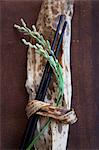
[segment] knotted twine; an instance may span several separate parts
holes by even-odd
[[[59,122],[66,124],[72,124],[76,122],[77,120],[77,119],[74,109],[68,110],[65,108],[61,106],[59,106],[57,107],[52,105],[52,104],[44,102],[37,100],[29,100],[27,105],[26,108],[26,113],[28,118],[32,116],[33,114],[37,114],[45,117],[51,117],[49,118],[54,119]]]

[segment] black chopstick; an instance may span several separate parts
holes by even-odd
[[[27,124],[26,130],[24,134],[24,136],[21,146],[20,150],[21,149],[25,149],[31,142],[33,138],[35,130],[39,116],[38,115],[34,115],[30,117]],[[52,73],[52,69],[50,67],[49,63],[47,63],[45,69],[44,74],[41,81],[37,94],[36,93],[36,98],[34,98],[42,101],[43,101],[46,93],[46,91],[50,81]],[[63,18],[63,16],[61,16],[60,19],[57,29],[57,31],[55,35],[54,41],[52,45],[52,50],[54,50],[55,45],[58,35],[58,33],[60,29],[61,22]],[[63,36],[66,25],[66,23],[65,21],[61,36],[60,35],[60,39],[58,43],[58,51],[59,51],[60,46]],[[56,53],[58,56],[58,52]]]
[[[40,94],[41,96],[42,92],[41,90],[43,89],[44,83],[46,80],[47,79],[47,75],[49,72],[50,66],[48,61],[45,67],[45,68],[42,79],[41,80],[38,90],[36,94],[36,99],[40,100],[41,100],[41,98]],[[51,48],[54,52],[56,42],[59,34],[59,32],[61,25],[62,22],[64,17],[65,16],[61,15],[59,21],[56,32],[55,33],[54,39],[52,44]],[[40,98],[40,99],[39,99],[39,98]]]
[[[42,96],[42,98],[40,99],[44,100],[46,93],[48,87],[50,82],[53,71],[51,67],[49,67],[49,71],[46,78],[48,79],[46,81],[45,79],[45,84],[44,84],[41,92],[43,93]],[[61,35],[59,40],[58,43],[55,53],[56,59],[58,56],[61,44],[63,37],[66,26],[67,22],[65,20],[63,27]]]

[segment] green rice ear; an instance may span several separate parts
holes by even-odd
[[[49,41],[44,39],[44,37],[38,33],[34,25],[32,27],[33,31],[29,29],[26,25],[26,24],[22,18],[21,21],[23,26],[22,27],[18,25],[14,25],[14,27],[18,29],[19,31],[25,33],[23,34],[30,36],[28,37],[35,38],[36,40],[36,44],[34,45],[30,42],[28,42],[24,39],[22,39],[22,40],[25,45],[35,49],[35,52],[43,56],[49,63],[52,68],[57,80],[58,85],[57,90],[58,95],[57,96],[56,98],[57,100],[55,105],[58,106],[61,102],[62,96],[63,98],[64,87],[64,83],[62,71],[62,68],[54,54],[55,53],[51,50],[51,46]],[[27,150],[30,150],[32,147],[43,133],[44,131],[48,126],[51,122],[51,121],[49,118],[46,124],[45,124],[43,128],[39,133],[33,140],[29,146],[28,146]]]
[[[49,61],[50,65],[52,68],[57,80],[58,84],[58,90],[57,90],[59,94],[59,95],[61,94],[62,95],[61,98],[63,96],[64,86],[62,71],[62,68],[54,54],[52,50],[51,51],[51,46],[49,41],[44,39],[44,37],[37,32],[36,28],[33,24],[32,27],[33,31],[28,28],[24,20],[22,19],[21,18],[22,27],[18,25],[14,25],[14,27],[18,29],[21,32],[23,32],[29,36],[36,39],[36,44],[34,45],[30,42],[28,42],[24,39],[22,39],[23,43],[28,46],[30,46],[30,47],[35,49],[37,53],[38,53],[44,57],[44,58],[48,60],[46,61]],[[60,96],[59,97],[58,95],[57,99],[59,99]]]

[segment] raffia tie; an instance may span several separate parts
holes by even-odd
[[[56,120],[57,121],[61,122],[65,124],[72,124],[76,122],[77,120],[76,113],[75,115],[74,109],[69,110],[65,110],[67,109],[63,107],[56,107],[51,105],[51,104],[44,102],[43,102],[36,100],[29,100],[27,105],[26,108],[26,112],[28,119],[31,115],[36,114],[43,116],[49,117]]]

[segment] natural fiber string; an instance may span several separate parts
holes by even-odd
[[[32,100],[30,101],[29,101],[26,107],[26,113],[28,118],[32,116],[31,115],[35,114],[35,113],[42,116],[49,117],[56,120],[57,121],[61,122],[65,124],[72,124],[76,122],[77,120],[76,113],[75,115],[74,109],[69,110],[65,110],[67,109],[63,107],[56,107],[51,105],[51,104],[44,102],[43,102],[36,100]]]

